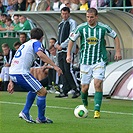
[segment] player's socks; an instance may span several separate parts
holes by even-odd
[[[94,101],[94,110],[96,111],[100,111],[101,104],[102,102],[103,92],[95,92]]]
[[[87,93],[83,93],[81,90],[81,98],[83,103],[86,108],[88,108],[88,91]]]
[[[46,96],[38,96],[37,99],[38,112],[38,116],[39,120],[45,120],[46,119],[45,114],[46,100]]]
[[[29,115],[29,111],[35,99],[36,95],[36,93],[35,92],[29,91],[27,95],[27,98],[26,103],[23,110],[21,111],[27,115]]]

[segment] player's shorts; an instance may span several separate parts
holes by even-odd
[[[29,90],[27,91],[32,91],[37,92],[38,91],[43,87],[41,83],[34,77],[29,73],[30,74],[26,73],[28,74],[10,74],[10,78],[15,84],[19,85],[24,89]]]
[[[80,65],[80,72],[81,84],[89,84],[91,82],[92,78],[96,79],[103,80],[105,76],[105,72],[106,64],[105,62],[99,62],[101,63],[97,63],[93,65]]]

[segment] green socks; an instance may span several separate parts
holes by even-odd
[[[94,111],[100,111],[101,104],[102,102],[103,92],[95,92],[94,101]]]
[[[94,111],[100,111],[101,104],[102,102],[103,92],[95,92],[94,101]],[[81,95],[82,101],[85,107],[89,106],[88,105],[88,91],[87,93],[83,93],[81,90]]]
[[[83,93],[81,90],[81,98],[84,105],[86,108],[88,105],[88,91],[87,93]]]

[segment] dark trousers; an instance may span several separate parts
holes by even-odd
[[[63,88],[62,89],[64,94],[66,94],[72,89],[76,91],[77,91],[77,87],[78,87],[77,81],[74,74],[73,70],[73,66],[72,63],[67,63],[66,59],[67,53],[65,52],[60,52],[62,53],[58,53],[58,60],[59,66],[62,70],[63,71],[63,75],[61,75],[61,81],[63,85]]]

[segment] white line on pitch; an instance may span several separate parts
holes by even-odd
[[[111,114],[124,115],[129,115],[133,116],[133,113],[127,113],[119,112],[105,111],[99,111],[102,112]],[[26,105],[23,103],[18,103],[12,102],[0,101],[1,104],[6,104],[19,105]],[[73,110],[74,108],[63,107],[55,106],[46,106],[49,108],[55,108],[62,109],[66,109],[71,110],[69,109]],[[33,106],[36,106],[34,103]],[[91,111],[95,111],[93,110],[88,110]]]

